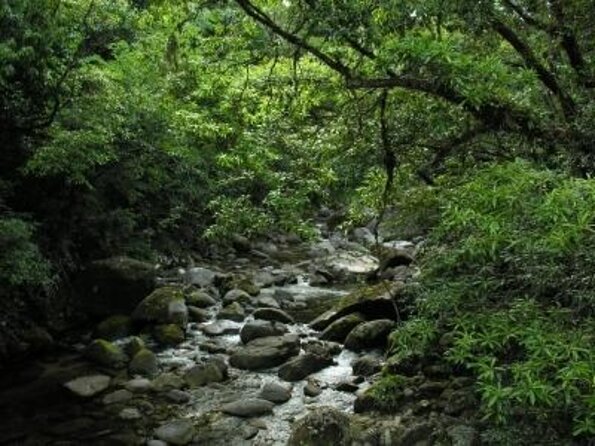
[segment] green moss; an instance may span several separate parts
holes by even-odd
[[[125,315],[115,315],[106,319],[99,323],[96,329],[96,334],[99,338],[112,340],[128,336],[132,333],[132,321],[130,317]]]
[[[185,337],[183,330],[178,326],[174,324],[165,324],[156,326],[153,333],[157,341],[161,344],[169,346],[174,346],[179,344],[184,341]]]
[[[98,364],[109,367],[120,368],[124,366],[128,360],[128,358],[121,348],[114,344],[104,339],[96,339],[89,345],[85,351],[85,356],[90,360]]]
[[[169,286],[159,288],[154,291],[140,303],[134,311],[132,318],[147,321],[167,322],[169,304],[174,301],[185,301],[184,296],[183,289],[179,287]]]

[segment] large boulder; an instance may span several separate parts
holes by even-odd
[[[342,317],[349,314],[358,312],[368,319],[372,319],[385,318],[393,315],[397,317],[395,310],[395,301],[402,295],[405,285],[399,282],[393,283],[383,282],[373,286],[363,287],[341,298],[333,307],[316,318],[309,324],[311,328],[321,331],[325,329],[332,323]]]
[[[113,340],[129,336],[132,332],[132,320],[130,316],[124,315],[114,315],[105,319],[96,326],[95,335],[99,338],[110,340]]]
[[[211,360],[205,363],[197,365],[187,370],[184,376],[184,380],[191,388],[198,387],[214,382],[220,382],[227,379],[227,366],[224,362],[216,360]]]
[[[364,317],[360,312],[349,314],[338,319],[330,324],[320,335],[320,339],[330,341],[339,342],[343,343],[348,334],[358,325],[365,321]]]
[[[245,317],[245,310],[238,302],[234,302],[228,305],[227,305],[221,309],[217,316],[218,319],[229,320],[239,322],[243,321]]]
[[[292,391],[292,387],[275,382],[267,382],[262,388],[260,394],[260,398],[273,402],[278,404],[287,402],[291,397]]]
[[[241,328],[240,335],[241,341],[245,344],[254,339],[258,338],[283,335],[288,331],[287,327],[282,323],[262,320],[253,320],[255,321],[248,322]]]
[[[285,381],[298,381],[306,378],[307,376],[333,364],[333,359],[329,356],[322,356],[311,353],[306,353],[289,361],[281,366],[278,372],[278,376]]]
[[[254,319],[259,319],[271,321],[275,321],[285,323],[292,324],[296,321],[288,314],[280,309],[274,308],[259,308],[252,313]]]
[[[230,357],[230,364],[234,367],[242,369],[253,370],[272,368],[283,363],[288,359],[299,354],[300,345],[299,336],[292,334],[287,335],[259,338],[253,340],[246,345],[235,350]]]
[[[395,327],[395,321],[388,319],[379,319],[381,320],[370,321],[359,325],[350,332],[345,341],[345,347],[350,350],[354,351],[358,351],[375,348],[383,348],[386,346],[388,336]]]
[[[185,341],[185,334],[183,330],[177,325],[173,324],[163,324],[161,325],[157,325],[153,330],[153,335],[156,340],[162,345],[167,346],[175,346]]]
[[[178,445],[185,445],[190,443],[194,437],[195,431],[192,421],[184,419],[185,420],[178,420],[169,422],[159,427],[155,432],[155,436],[169,444]]]
[[[168,324],[175,324],[184,329],[188,321],[188,311],[186,306],[183,292],[181,288],[170,286],[165,286],[157,289],[139,303],[132,314],[133,319],[139,321],[147,323]]]
[[[288,446],[347,446],[351,444],[350,427],[350,420],[347,415],[332,407],[318,407],[310,412],[305,416],[294,423],[290,437],[288,442]]]
[[[106,317],[115,313],[128,314],[133,311],[140,301],[153,291],[156,285],[156,270],[152,264],[140,261],[127,257],[115,257],[106,259],[94,261],[87,265],[74,279],[74,288],[82,311],[94,317]]]
[[[187,283],[205,288],[212,286],[214,284],[216,277],[216,273],[213,271],[206,268],[200,267],[194,267],[187,270],[184,275],[184,279]]]
[[[200,290],[197,290],[190,293],[186,298],[186,303],[195,307],[201,308],[205,308],[210,307],[216,305],[217,301],[210,295],[204,291]]]

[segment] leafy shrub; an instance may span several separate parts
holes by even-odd
[[[16,218],[0,218],[0,283],[13,287],[20,286],[32,286],[44,284],[49,278],[49,265],[40,252],[38,247],[32,239],[34,231],[33,225],[23,220]]]
[[[489,167],[466,179],[460,185],[440,192],[440,216],[422,256],[422,273],[419,285],[411,290],[416,296],[419,315],[395,332],[393,347],[397,361],[433,347],[427,339],[428,326],[437,326],[440,333],[449,332],[450,344],[446,351],[447,359],[472,371],[477,377],[477,388],[482,397],[484,417],[497,423],[509,423],[521,419],[553,426],[561,433],[571,431],[575,436],[595,434],[595,353],[592,348],[595,338],[595,255],[595,180],[568,177],[561,173],[538,169],[525,162],[517,161]]]

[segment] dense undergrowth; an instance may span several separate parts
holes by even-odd
[[[421,259],[422,276],[411,291],[417,299],[417,315],[392,334],[392,363],[430,354],[440,344],[445,349],[444,356],[453,365],[476,376],[484,418],[514,432],[514,425],[548,425],[560,432],[585,438],[595,433],[595,292],[593,271],[595,266],[595,180],[574,178],[519,161],[491,166],[448,185],[424,193],[440,195],[439,207],[434,213],[437,217]]]

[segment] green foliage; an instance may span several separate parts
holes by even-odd
[[[392,336],[394,361],[432,351],[436,333],[448,332],[450,341],[445,354],[450,361],[475,373],[486,419],[499,423],[510,423],[521,418],[527,422],[549,424],[560,432],[570,431],[575,435],[586,436],[594,434],[595,357],[592,346],[595,339],[595,290],[592,273],[594,266],[592,252],[595,241],[595,180],[569,177],[553,171],[538,169],[525,162],[518,161],[488,167],[439,193],[441,214],[422,256],[422,274],[419,286],[412,288],[418,303],[418,318],[409,321]]]
[[[32,286],[38,286],[47,283],[50,277],[50,270],[48,262],[44,259],[33,239],[34,229],[33,225],[23,220],[16,218],[0,218],[0,281],[3,287]]]

